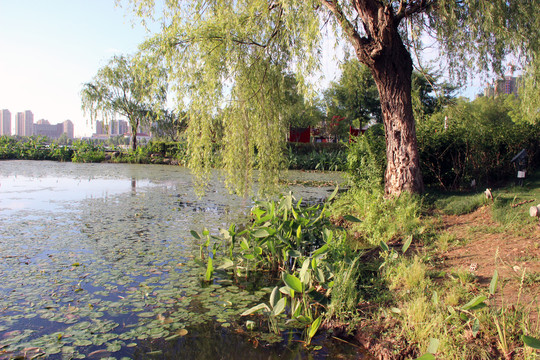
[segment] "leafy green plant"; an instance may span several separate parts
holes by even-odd
[[[240,316],[245,316],[250,315],[259,311],[263,310],[265,315],[268,316],[269,322],[269,327],[274,333],[279,334],[280,332],[277,321],[277,317],[284,312],[287,303],[287,299],[282,297],[281,296],[278,285],[273,290],[270,296],[269,304],[262,303],[255,306],[243,312]]]
[[[73,143],[73,149],[74,153],[72,159],[73,162],[83,162],[87,163],[92,162],[100,162],[104,161],[105,157],[105,151],[104,147],[100,145],[96,145],[88,141],[78,140]]]

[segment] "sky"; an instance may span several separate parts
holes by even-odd
[[[68,119],[74,122],[75,137],[90,136],[94,131],[89,116],[85,116],[81,109],[80,92],[84,83],[91,81],[98,69],[104,66],[112,56],[135,53],[138,45],[151,35],[127,9],[115,6],[115,0],[0,0],[0,109],[8,109],[12,115],[12,133],[14,133],[14,120],[16,112],[33,111],[35,123],[41,119],[46,119],[52,124],[60,123]],[[323,54],[322,65],[324,76],[323,83],[327,84],[339,76],[337,61],[333,55]],[[471,98],[479,89],[463,93]],[[330,41],[325,48],[332,48]]]
[[[14,118],[16,113],[31,109],[36,123],[39,119],[46,119],[52,124],[59,123],[69,119],[74,122],[75,136],[90,136],[93,132],[88,115],[84,116],[81,109],[80,92],[84,83],[91,81],[99,68],[104,66],[113,55],[134,53],[139,45],[149,34],[125,8],[115,7],[115,0],[0,0],[0,109],[8,109],[12,115],[12,134],[14,130]]]

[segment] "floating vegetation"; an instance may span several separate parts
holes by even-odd
[[[63,358],[112,358],[132,357],[134,353],[154,342],[178,342],[209,322],[224,330],[236,327],[241,313],[270,294],[271,290],[252,283],[248,285],[215,274],[207,284],[202,283],[201,267],[192,260],[199,255],[199,246],[189,232],[190,228],[210,227],[213,231],[244,216],[247,207],[241,200],[219,193],[211,200],[199,200],[192,194],[190,182],[184,178],[186,173],[171,169],[167,176],[180,176],[176,183],[167,182],[158,166],[159,180],[121,193],[60,202],[51,211],[15,210],[0,214],[0,314],[0,358],[13,356]],[[90,164],[69,164],[70,169],[79,166],[83,171],[89,171]],[[162,356],[151,345],[145,356]],[[27,162],[23,166],[36,167],[48,164]],[[117,175],[123,181],[133,183],[131,175],[124,179]],[[51,193],[77,189],[61,189],[61,185]],[[219,209],[219,211],[200,211],[196,209]],[[6,181],[5,174],[0,173],[0,180]],[[178,194],[183,198],[180,208]]]

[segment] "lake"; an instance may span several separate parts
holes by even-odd
[[[191,175],[187,169],[173,166],[113,164],[86,164],[26,161],[1,161],[0,169],[0,358],[21,354],[29,358],[41,354],[52,359],[77,358],[143,358],[224,359],[321,358],[335,354],[356,358],[360,356],[356,348],[333,343],[321,338],[322,350],[306,351],[296,340],[298,334],[290,333],[278,341],[270,335],[250,333],[245,328],[239,314],[257,302],[265,301],[274,284],[267,283],[263,277],[240,283],[224,278],[216,278],[210,286],[200,282],[204,270],[192,260],[200,247],[189,231],[207,229],[214,233],[234,222],[241,223],[247,220],[253,200],[229,195],[218,180],[211,182],[203,198],[195,196]],[[334,188],[326,184],[320,187],[289,186],[283,189],[309,201],[321,200]],[[341,182],[341,174],[291,172],[286,176],[289,180]]]

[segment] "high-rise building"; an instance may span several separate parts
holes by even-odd
[[[63,130],[63,124],[58,124],[52,125],[46,120],[40,120],[35,124],[33,126],[33,134],[38,135],[45,136],[52,139],[58,138],[62,134]]]
[[[67,120],[62,123],[51,125],[48,120],[41,119],[37,123],[33,125],[35,135],[41,135],[46,136],[52,139],[56,139],[62,136],[65,132],[68,138],[73,139],[74,135],[74,127],[73,123],[69,120]]]
[[[29,109],[24,112],[18,112],[16,115],[16,135],[23,136],[33,136],[33,114]]]
[[[25,130],[25,136],[32,136],[33,134],[34,115],[33,114],[30,110],[26,110],[24,114]]]
[[[15,135],[22,136],[24,136],[24,113],[20,112],[19,111],[16,115],[15,120]]]
[[[517,95],[519,87],[519,81],[521,80],[521,76],[516,77],[508,75],[503,78],[505,79],[494,80],[492,84],[488,85],[484,91],[484,96],[491,97],[495,97],[501,94],[512,94]]]
[[[96,127],[96,135],[102,135],[106,134],[105,128],[106,128],[104,121],[97,120],[95,121]]]
[[[66,133],[68,138],[71,139],[75,138],[74,137],[74,126],[72,121],[68,119],[69,120],[64,121],[63,126],[63,133]]]
[[[0,135],[11,135],[11,113],[8,109],[4,109],[0,111]]]
[[[120,135],[127,134],[129,130],[128,122],[125,120],[120,120],[118,121],[118,125],[119,133]]]

